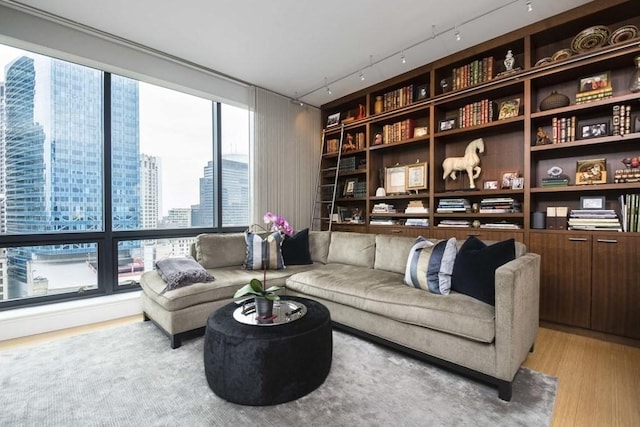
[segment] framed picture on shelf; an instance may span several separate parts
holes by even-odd
[[[517,171],[506,171],[501,173],[500,189],[511,189],[512,187],[512,180],[519,177],[519,172]]]
[[[338,214],[339,218],[339,222],[348,222],[351,218],[349,209],[345,207],[337,207]]]
[[[498,185],[498,181],[496,180],[485,180],[483,184],[483,189],[488,190],[496,190],[499,188]]]
[[[605,196],[580,196],[580,209],[605,209]]]
[[[355,185],[357,182],[357,178],[350,178],[345,180],[344,188],[343,193],[343,197],[353,197],[355,192]]]
[[[421,85],[417,86],[416,91],[416,100],[419,101],[427,98],[429,94],[429,89],[428,84],[423,84],[425,85]]]
[[[581,126],[581,139],[586,139],[606,136],[610,133],[608,131],[609,129],[608,122],[602,122],[600,123],[588,124]]]
[[[339,124],[340,120],[340,113],[338,112],[339,113],[335,113],[328,116],[327,121],[327,127],[331,127]]]
[[[606,89],[611,87],[610,77],[610,73],[611,72],[607,71],[579,79],[578,93],[594,91],[595,90]]]
[[[511,188],[514,189],[523,189],[524,187],[524,178],[522,177],[516,177],[511,180]]]
[[[577,161],[576,170],[576,185],[598,184],[607,183],[606,163],[606,159],[600,158],[596,159],[581,160]]]
[[[450,119],[446,119],[439,122],[439,130],[441,131],[445,131],[454,129],[456,126],[456,121],[455,117]]]
[[[385,190],[387,195],[396,194],[405,194],[407,190],[406,189],[406,166],[396,166],[385,168]]]
[[[427,162],[418,163],[412,164],[406,166],[406,190],[416,190],[427,189]]]
[[[500,120],[519,116],[520,104],[520,98],[516,98],[510,100],[504,101],[500,103],[498,119]]]

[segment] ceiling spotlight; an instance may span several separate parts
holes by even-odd
[[[360,70],[359,75],[359,77],[362,82],[363,80],[364,82],[365,78],[362,72]]]
[[[325,76],[325,87],[328,95],[331,95],[332,93],[328,85],[327,79]]]
[[[328,86],[327,85],[326,91],[327,89],[327,94],[330,95],[332,95],[332,92]]]
[[[530,12],[533,10],[532,4],[531,0],[527,0],[526,3],[527,7],[527,11]]]
[[[401,55],[401,62],[402,64],[406,64],[406,58],[403,52]]]
[[[455,32],[455,37],[458,42],[459,40],[460,42],[461,38],[459,30],[456,29]]]

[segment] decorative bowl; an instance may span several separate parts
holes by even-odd
[[[572,56],[573,56],[574,52],[570,49],[561,49],[553,54],[551,58],[553,62],[554,61],[558,61],[566,59]]]
[[[552,109],[564,107],[570,105],[570,99],[566,95],[558,93],[557,91],[552,91],[552,93],[543,99],[540,103],[540,111],[544,111]]]
[[[551,57],[544,57],[537,61],[534,65],[534,67],[545,65],[554,61],[553,60]]]
[[[637,37],[638,33],[638,28],[634,25],[626,25],[619,28],[612,32],[608,39],[608,44],[611,45],[624,42],[631,39]]]
[[[573,38],[571,45],[572,50],[577,53],[583,53],[604,46],[607,42],[610,32],[609,28],[603,25],[599,25],[590,27],[583,30]]]

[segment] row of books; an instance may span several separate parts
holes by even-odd
[[[610,85],[608,87],[586,91],[580,92],[576,94],[576,104],[579,104],[599,100],[613,97],[613,89]]]
[[[612,135],[624,135],[630,133],[631,129],[631,105],[614,105],[612,113]],[[636,132],[640,131],[640,129],[635,129]]]
[[[560,143],[571,142],[576,140],[576,119],[575,115],[570,117],[552,117],[552,134],[551,140],[553,144]]]
[[[571,211],[568,223],[568,230],[591,230],[614,231],[622,231],[621,223],[614,210],[604,209],[577,209]]]
[[[471,209],[470,201],[468,199],[460,198],[444,198],[439,200],[438,205],[436,212],[439,213],[460,213],[469,212]]]
[[[402,141],[408,139],[413,138],[413,136],[415,125],[415,119],[407,119],[388,125],[384,125],[382,131],[383,143],[386,144]]]
[[[496,198],[485,198],[481,200],[480,204],[479,213],[516,213],[521,212],[521,203],[513,198],[509,197],[500,197]]]
[[[383,95],[383,111],[387,111],[403,107],[409,105],[414,102],[414,85],[410,83],[410,85],[388,92]]]
[[[493,79],[494,67],[494,57],[486,57],[479,60],[475,60],[470,63],[452,70],[452,89],[455,90],[461,89]]]
[[[396,213],[396,209],[395,209],[394,205],[383,203],[378,203],[374,205],[372,209],[372,214],[379,213]]]
[[[488,123],[493,121],[494,113],[494,103],[487,99],[483,99],[483,100],[469,104],[459,108],[458,119],[459,127],[462,128]]]
[[[619,200],[621,208],[622,226],[623,231],[628,232],[640,232],[640,194],[637,193],[633,194],[625,194],[620,196]]]
[[[346,139],[343,145],[343,151],[356,150],[361,150],[365,148],[365,132],[358,132],[354,134],[350,133],[346,133]]]

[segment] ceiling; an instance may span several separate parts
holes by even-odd
[[[438,0],[329,0],[317,1],[285,0],[260,1],[256,0],[63,0],[22,0],[10,2],[23,4],[158,50],[203,66],[239,80],[317,106],[500,35],[588,2],[588,0],[531,0],[532,11],[528,12],[527,0],[481,0],[458,2]],[[456,41],[455,30],[460,32],[460,40]],[[406,63],[402,64],[401,55],[405,55]]]

